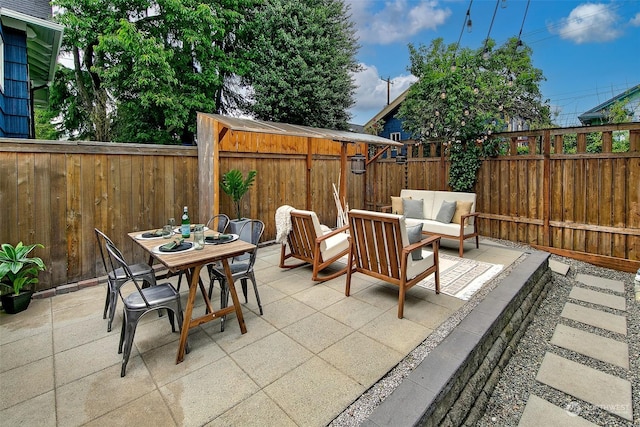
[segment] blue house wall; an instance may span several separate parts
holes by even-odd
[[[5,99],[4,90],[4,81],[0,81],[0,137],[6,137],[5,130],[5,124],[4,115],[5,117],[4,108],[4,97]],[[2,24],[0,22],[0,49],[4,49],[4,37]],[[4,66],[2,63],[0,66]]]
[[[407,140],[411,139],[411,134],[405,131],[402,127],[403,121],[396,117],[399,108],[395,108],[384,117],[383,119],[385,122],[379,136],[391,139],[391,133],[400,133],[400,140],[397,142],[403,142]],[[404,155],[406,155],[407,148],[405,146],[399,150]],[[391,150],[391,158],[395,157],[396,150]],[[386,153],[385,152],[381,158],[387,158]]]
[[[0,23],[0,32],[3,38],[4,46],[4,80],[0,97],[0,136],[15,138],[29,138],[30,122],[30,96],[28,78],[26,33],[3,27]]]
[[[387,138],[391,138],[391,133],[400,133],[400,141],[404,141],[410,139],[411,139],[411,134],[403,130],[402,126],[403,122],[394,115],[388,118],[383,128],[382,132],[380,136],[386,137]]]

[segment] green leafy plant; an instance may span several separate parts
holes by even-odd
[[[232,169],[223,175],[220,186],[224,193],[225,193],[231,197],[236,209],[237,219],[240,220],[243,218],[241,200],[246,193],[253,184],[257,174],[257,170],[250,170],[248,173],[246,178],[244,178],[242,172],[237,169]]]
[[[476,182],[478,170],[481,164],[480,155],[480,148],[474,145],[468,144],[452,144],[450,151],[450,159],[449,184],[454,191],[461,192],[471,192]]]
[[[0,257],[0,284],[13,289],[13,293],[18,295],[25,286],[38,283],[38,274],[46,268],[41,258],[37,257],[28,257],[29,253],[37,247],[44,248],[41,244],[24,245],[20,241],[15,247],[7,243],[1,244]]]

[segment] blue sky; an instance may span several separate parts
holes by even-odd
[[[387,101],[387,79],[391,79],[390,96],[391,101],[405,90],[416,78],[409,73],[408,43],[429,45],[433,39],[440,37],[448,44],[456,43],[460,37],[460,46],[476,49],[482,46],[488,35],[500,45],[521,32],[521,38],[533,51],[533,65],[542,70],[546,80],[541,85],[542,94],[559,113],[557,123],[562,126],[577,126],[579,115],[631,87],[640,83],[640,1],[614,1],[530,0],[527,10],[527,0],[500,0],[492,27],[492,17],[496,8],[495,0],[404,0],[345,0],[350,7],[351,16],[356,28],[360,46],[357,58],[364,69],[354,76],[358,89],[355,96],[357,104],[351,109],[352,123],[364,124],[385,106]],[[461,32],[470,5],[472,32]]]

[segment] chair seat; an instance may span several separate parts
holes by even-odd
[[[433,266],[435,264],[434,253],[426,249],[422,249],[422,259],[413,261],[411,256],[408,257],[407,274],[406,280],[409,280],[415,277],[419,274]]]
[[[330,259],[335,256],[339,255],[349,249],[348,233],[340,233],[327,238],[324,242],[325,246],[323,249],[321,246],[321,252],[323,259]]]
[[[164,283],[151,287],[145,288],[141,290],[150,305],[159,305],[173,301],[177,294],[176,290],[170,283]],[[127,307],[131,309],[146,309],[147,307],[142,297],[139,293],[135,292],[124,298],[124,302]]]
[[[233,263],[229,263],[229,267],[233,276],[239,273],[246,273],[249,269],[249,263],[239,262],[235,262]],[[212,265],[210,270],[210,274],[214,274],[215,276],[224,280],[225,278],[225,274],[224,269],[222,265]]]

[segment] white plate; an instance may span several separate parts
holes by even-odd
[[[205,236],[205,243],[207,245],[214,245],[230,243],[239,239],[239,235],[235,234],[226,234],[232,236],[232,239],[228,240],[224,240],[219,242],[212,243],[214,242],[208,242],[206,239],[208,237],[212,237],[210,236]]]
[[[163,237],[164,236],[150,237],[143,237],[143,233],[139,234],[134,237],[139,240],[149,240],[162,239]]]
[[[182,228],[178,227],[174,229],[174,233],[177,234],[181,234],[181,229]],[[206,226],[204,226],[204,231],[206,231],[210,229]],[[191,230],[190,233],[192,233],[195,231]]]
[[[159,245],[152,248],[152,252],[155,254],[162,255],[167,255],[180,254],[194,250],[195,250],[195,245],[191,242],[187,242],[192,244],[192,246],[188,249],[183,250],[178,252],[165,252],[160,250],[160,247],[164,245]]]

